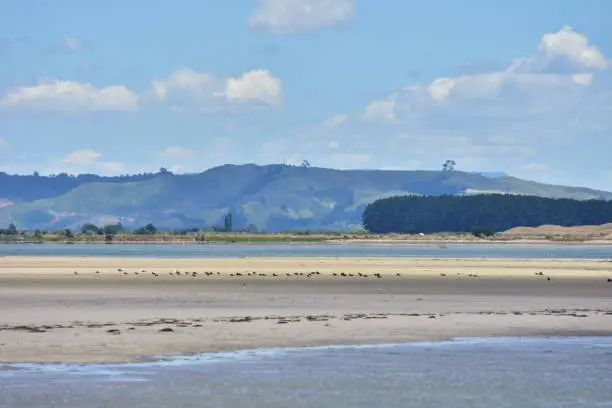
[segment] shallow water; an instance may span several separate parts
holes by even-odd
[[[586,259],[612,259],[612,246],[562,245],[557,246],[549,245],[524,246],[503,244],[492,245],[393,245],[341,244],[208,244],[204,245],[144,244],[115,244],[109,245],[94,244],[0,244],[0,256],[72,256],[164,258],[198,258],[249,257],[407,257],[444,258],[522,258],[541,259],[550,258],[561,259],[565,258]]]
[[[213,354],[130,365],[27,365],[14,370],[0,372],[0,406],[8,408],[37,407],[289,407],[392,407],[505,408],[612,407],[612,337],[585,338],[516,339],[464,339],[446,342],[354,347],[323,347],[306,349],[260,350]]]

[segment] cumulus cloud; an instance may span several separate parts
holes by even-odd
[[[90,165],[98,159],[102,157],[102,154],[92,149],[84,149],[82,150],[74,151],[62,159],[62,163],[69,165],[78,165],[76,166]]]
[[[396,121],[395,111],[396,95],[392,93],[388,98],[381,100],[371,102],[365,109],[364,114],[364,119],[374,122],[383,122],[392,123]]]
[[[324,27],[336,26],[353,20],[355,16],[355,0],[260,0],[259,6],[251,15],[249,19],[250,26],[255,29],[263,30],[276,35],[285,35],[301,33]]]
[[[585,183],[572,178],[572,174],[601,173],[601,164],[599,170],[585,170],[582,162],[574,160],[579,154],[597,158],[597,163],[605,162],[602,156],[612,145],[609,136],[612,125],[612,73],[610,60],[583,34],[567,26],[558,31],[542,35],[530,56],[515,59],[502,68],[498,66],[476,73],[436,78],[428,82],[409,84],[385,97],[366,103],[360,115],[366,121],[394,125],[363,128],[375,142],[369,141],[369,152],[375,161],[384,155],[386,165],[399,166],[416,159],[424,166],[431,168],[449,158],[456,160],[461,170],[489,171],[506,171],[516,176],[566,184]],[[352,138],[352,147],[361,139]]]
[[[233,107],[246,104],[271,106],[277,108],[282,106],[282,85],[279,79],[266,70],[253,70],[236,77],[218,77],[211,74],[197,72],[189,68],[184,67],[175,70],[169,77],[152,81],[150,89],[140,95],[124,86],[120,85],[97,88],[89,83],[72,81],[48,80],[32,86],[26,86],[13,90],[0,98],[0,109],[25,109],[60,112],[93,111],[130,111],[135,110],[150,102],[160,103],[174,110],[195,109],[210,113],[229,110]]]
[[[564,59],[564,62],[572,64],[574,68],[599,69],[605,68],[609,63],[599,49],[595,46],[589,44],[589,40],[584,34],[576,32],[571,26],[566,26],[557,32],[545,34],[541,39],[538,50],[539,52],[538,59],[542,61],[544,66],[549,66],[554,63],[559,59]]]
[[[60,160],[53,163],[49,166],[48,173],[67,173],[76,174],[84,172],[89,172],[106,175],[117,175],[126,172],[125,164],[118,162],[100,160],[104,157],[101,153],[93,149],[88,148],[71,152]]]
[[[118,111],[135,110],[138,106],[138,95],[122,85],[97,88],[88,83],[70,81],[50,80],[37,85],[21,87],[5,95],[0,101],[0,109],[12,109],[16,108],[55,111]]]
[[[526,115],[530,118],[558,118],[584,108],[585,96],[599,91],[592,86],[599,73],[611,65],[598,48],[590,44],[586,36],[575,31],[570,27],[565,27],[557,32],[543,35],[535,53],[531,57],[515,59],[506,69],[476,74],[437,78],[428,83],[410,85],[384,99],[371,102],[363,111],[363,119],[381,122],[415,122],[418,118],[423,124],[436,118],[439,123],[456,124],[462,117],[507,119]]]
[[[282,88],[281,81],[266,70],[255,70],[247,72],[236,78],[224,78],[205,73],[199,73],[185,66],[174,71],[169,77],[153,81],[152,88],[155,99],[177,109],[194,108],[209,112],[223,110],[230,103],[243,102],[250,102],[261,103],[275,107],[282,106]]]
[[[249,101],[261,101],[273,106],[279,107],[282,103],[281,93],[282,91],[281,83],[279,79],[271,75],[268,71],[262,70],[248,71],[239,78],[229,78],[226,80],[225,93],[226,98],[230,101],[238,101],[242,102]]]

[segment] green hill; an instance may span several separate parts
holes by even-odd
[[[506,193],[558,198],[590,199],[594,198],[612,200],[612,193],[583,188],[548,185],[509,177],[488,178],[482,175],[453,171],[415,171],[339,170],[278,165],[226,165],[210,169],[199,174],[177,175],[169,173],[112,179],[91,178],[48,189],[44,183],[58,183],[51,177],[37,177],[35,185],[28,187],[32,177],[4,175],[0,187],[0,226],[13,222],[21,228],[76,228],[86,222],[102,225],[121,220],[126,227],[140,226],[150,222],[161,228],[187,228],[221,224],[223,215],[230,211],[233,215],[233,225],[237,228],[252,224],[262,230],[273,231],[292,229],[344,229],[360,224],[364,208],[376,199],[397,195],[413,194],[426,195],[496,193]],[[3,187],[10,185],[10,195]]]

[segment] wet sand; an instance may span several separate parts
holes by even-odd
[[[154,259],[5,257],[0,259],[0,362],[124,362],[141,360],[153,355],[188,354],[249,348],[441,340],[453,337],[560,335],[612,335],[612,268],[612,262],[575,260],[330,258]]]

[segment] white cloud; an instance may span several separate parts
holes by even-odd
[[[125,163],[110,161],[102,161],[103,155],[94,149],[89,148],[79,150],[72,152],[59,160],[47,163],[44,173],[49,174],[67,173],[71,174],[88,173],[92,173],[109,176],[114,175],[125,174],[131,171],[136,174],[140,169],[133,167],[127,169]]]
[[[478,74],[438,78],[426,84],[414,84],[406,87],[384,99],[371,102],[363,111],[364,119],[375,122],[402,122],[430,126],[435,120],[440,124],[454,124],[470,118],[533,120],[563,118],[592,107],[584,104],[586,96],[600,91],[592,85],[603,69],[610,66],[603,54],[594,46],[590,45],[587,37],[566,26],[558,32],[544,35],[535,54],[530,57],[516,59],[506,69]],[[483,124],[482,119],[477,125]]]
[[[566,26],[557,32],[545,34],[541,39],[539,46],[540,58],[547,64],[552,63],[555,59],[560,58],[566,59],[569,62],[576,68],[598,69],[605,68],[608,64],[605,57],[597,47],[590,45],[587,37],[583,34],[576,32],[572,27]]]
[[[392,123],[396,121],[395,108],[396,99],[396,95],[392,93],[388,98],[370,103],[365,109],[363,116],[365,120],[376,122],[383,122]]]
[[[586,86],[590,85],[593,79],[594,75],[591,73],[588,73],[584,74],[576,74],[572,75],[572,79],[575,83]]]
[[[63,164],[79,166],[89,165],[93,163],[98,159],[102,157],[102,154],[92,149],[83,149],[71,153],[62,159]]]
[[[8,141],[4,140],[6,139],[0,138],[0,153],[4,152],[9,150],[10,146],[8,142]]]
[[[183,158],[194,154],[196,153],[192,150],[188,149],[178,146],[170,146],[165,149],[161,152],[160,153],[161,156],[172,158]]]
[[[340,143],[336,141],[330,141],[327,146],[331,149],[336,149],[340,147]]]
[[[156,100],[176,109],[194,108],[207,112],[214,112],[226,109],[228,104],[234,102],[261,102],[278,108],[282,103],[282,86],[280,80],[267,71],[263,70],[256,70],[247,72],[236,78],[227,78],[217,77],[211,74],[197,72],[189,68],[183,67],[174,71],[168,78],[153,80],[152,87],[153,93]]]
[[[52,80],[33,86],[22,87],[5,95],[0,101],[0,109],[9,109],[16,108],[52,111],[100,111],[123,110],[135,110],[138,106],[138,96],[124,86],[111,86],[103,88],[97,88],[88,83],[69,81]]]
[[[336,26],[353,20],[355,16],[355,0],[260,0],[259,6],[251,15],[249,19],[250,26],[255,29],[261,29],[276,35],[284,35],[301,33],[324,27]]]
[[[272,75],[268,71],[262,70],[248,71],[239,78],[227,78],[225,94],[228,100],[233,101],[262,101],[272,106],[279,107],[282,103],[282,89],[280,80]]]

